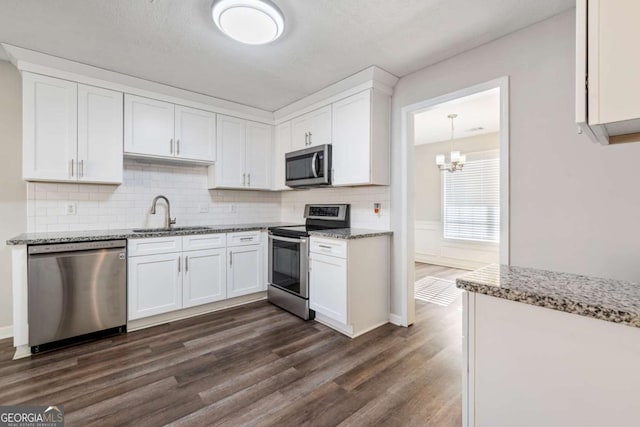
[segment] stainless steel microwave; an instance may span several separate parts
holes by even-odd
[[[331,160],[332,146],[329,144],[312,147],[288,153],[285,156],[285,167],[286,185],[293,188],[300,187],[331,186]]]

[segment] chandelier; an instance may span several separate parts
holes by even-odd
[[[446,158],[444,154],[440,154],[436,156],[436,165],[439,167],[440,171],[447,171],[452,173],[458,171],[462,170],[466,160],[466,155],[461,155],[460,151],[453,151],[454,129],[454,119],[457,118],[457,114],[450,114],[447,116],[451,121],[451,138],[450,140],[451,148],[449,160],[449,163],[446,162]]]

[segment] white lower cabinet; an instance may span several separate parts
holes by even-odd
[[[390,239],[388,234],[374,237],[350,240],[321,238],[312,236],[310,240],[310,308],[316,312],[316,320],[352,338],[363,334],[388,322],[389,317],[390,247]]]
[[[260,231],[248,231],[250,232],[226,233],[172,237],[130,239],[128,243],[128,320],[134,320],[264,291],[266,289],[264,269],[266,265],[264,259],[266,240]]]
[[[311,309],[328,316],[342,323],[347,323],[347,264],[346,259],[317,254],[313,254],[310,263],[310,280],[313,285],[310,288]]]
[[[227,248],[229,260],[227,267],[227,297],[231,298],[263,291],[265,290],[264,283],[264,248],[262,243],[258,244],[248,244],[242,245],[242,242],[251,242],[260,241],[260,232],[252,232],[250,233],[232,233],[228,235],[228,242],[240,242],[238,246],[231,247]]]
[[[183,308],[190,307],[222,300],[226,298],[226,250],[223,248],[216,249],[186,252],[184,254]]]
[[[177,310],[182,308],[182,282],[181,253],[169,253],[167,254],[147,255],[134,257],[130,257],[128,261],[128,319],[133,320]]]

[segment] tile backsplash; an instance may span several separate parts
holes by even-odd
[[[171,216],[177,218],[177,225],[191,225],[224,224],[279,221],[281,213],[280,194],[275,192],[228,190],[207,190],[207,168],[203,166],[149,163],[125,158],[123,185],[112,185],[28,183],[28,227],[30,232],[153,227],[163,226],[164,220],[164,202],[159,202],[156,216],[150,214],[152,200],[158,194],[166,195],[171,203]],[[66,213],[70,206],[75,213]]]
[[[303,222],[304,204],[309,203],[351,203],[351,225],[355,228],[364,228],[384,230],[390,229],[390,187],[371,187],[342,187],[287,191],[282,193],[282,221],[289,222]],[[379,214],[374,214],[374,203],[381,203],[381,210]]]
[[[228,190],[207,190],[207,168],[203,166],[153,163],[139,160],[125,159],[123,185],[28,183],[28,232],[35,232],[160,227],[164,222],[164,202],[159,202],[156,216],[149,214],[153,197],[162,194],[169,198],[171,205],[171,215],[177,219],[177,225],[204,225],[283,221],[303,224],[303,212],[305,203],[351,203],[351,226],[361,228],[390,229],[389,203],[390,205],[389,187],[327,188],[279,192]],[[382,208],[379,215],[373,213],[373,203],[380,203]]]

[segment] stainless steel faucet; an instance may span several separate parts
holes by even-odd
[[[162,195],[158,195],[153,200],[151,209],[150,213],[156,215],[156,206],[158,199],[162,199],[166,202],[165,219],[165,227],[163,228],[170,229],[176,222],[176,218],[171,219],[170,214],[170,203],[167,197]]]

